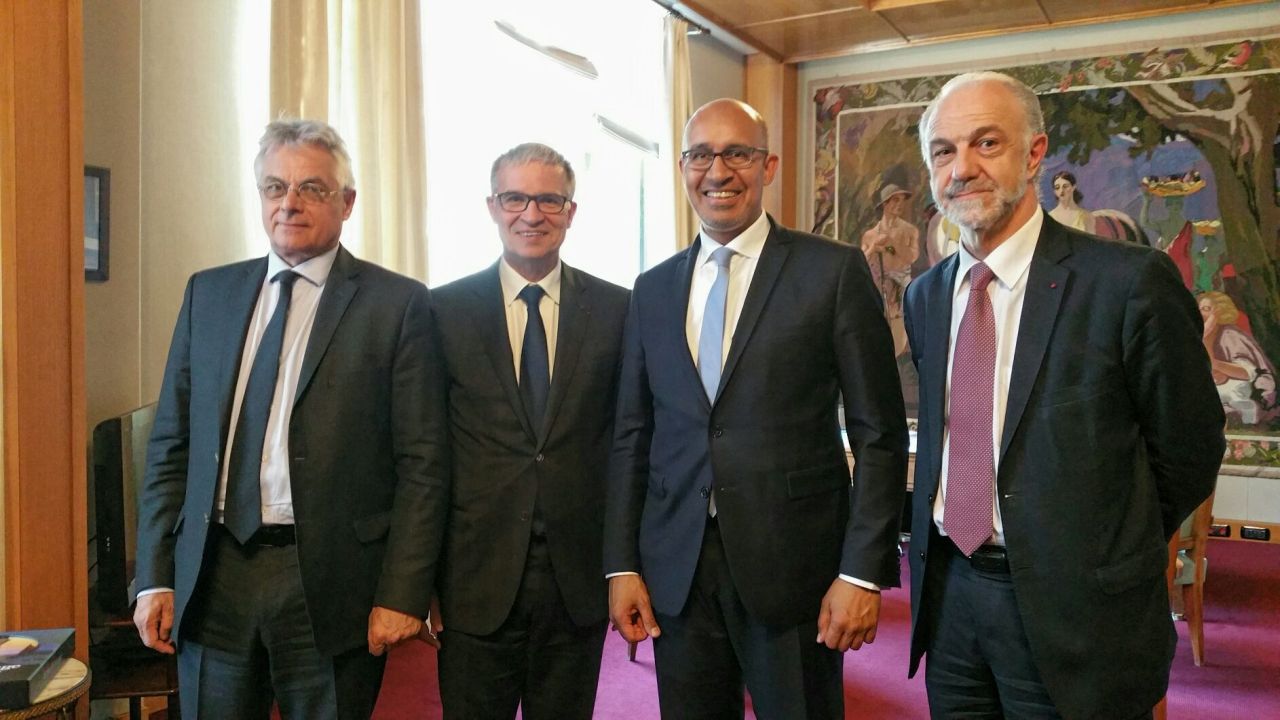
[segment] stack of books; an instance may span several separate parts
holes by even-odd
[[[0,632],[0,708],[8,709],[21,708],[33,704],[60,667],[63,659],[70,657],[74,649],[74,628],[69,628],[47,629]]]

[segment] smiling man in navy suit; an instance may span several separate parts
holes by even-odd
[[[171,344],[140,493],[136,625],[146,646],[177,655],[183,714],[190,717],[267,719],[274,699],[285,718],[368,718],[376,701],[388,648],[418,634],[427,613],[442,525],[432,498],[448,495],[446,431],[439,355],[433,340],[428,292],[422,284],[351,256],[338,241],[356,198],[350,160],[340,137],[328,124],[283,119],[268,125],[254,164],[271,253],[261,258],[199,272],[190,278]]]
[[[653,637],[663,718],[742,718],[744,683],[760,718],[843,718],[842,652],[874,640],[880,608],[879,588],[899,584],[897,541],[904,488],[908,436],[890,332],[864,256],[857,248],[781,227],[762,211],[762,194],[779,166],[758,111],[727,98],[701,107],[686,124],[680,164],[689,200],[702,222],[697,243],[637,278],[626,326],[606,520],[605,562],[613,623],[629,641]],[[849,442],[857,461],[852,483],[836,414],[842,396]]]
[[[1048,147],[1038,97],[1017,80],[997,73],[974,73],[948,81],[919,121],[921,142],[937,203],[962,233],[961,249],[914,281],[907,289],[905,314],[912,355],[920,376],[920,416],[912,515],[912,675],[927,654],[926,681],[931,712],[936,718],[1146,718],[1165,691],[1175,643],[1165,583],[1166,543],[1179,524],[1211,492],[1224,447],[1222,411],[1201,339],[1201,319],[1170,258],[1149,248],[1103,240],[1064,227],[1042,212],[1035,188]]]

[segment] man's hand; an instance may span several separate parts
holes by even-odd
[[[424,623],[418,618],[387,608],[374,606],[369,616],[368,639],[368,651],[375,656],[379,656],[394,646],[405,640],[419,635]]]
[[[652,611],[646,585],[639,575],[618,575],[609,579],[609,606],[612,623],[621,636],[629,642],[639,642],[648,637],[657,638],[661,632]]]
[[[816,642],[824,644],[829,648],[844,652],[851,649],[856,651],[865,643],[873,643],[875,638],[881,602],[880,594],[838,578],[832,584],[821,603]]]
[[[438,597],[433,595],[430,605],[429,614],[418,637],[423,641],[435,648],[439,649],[441,646],[441,641],[439,635],[444,628],[439,603]]]
[[[171,590],[143,595],[138,597],[133,619],[143,644],[148,647],[165,654],[175,654],[175,648],[170,638],[174,617],[174,594]]]

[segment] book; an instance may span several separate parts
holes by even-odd
[[[0,708],[10,709],[26,707],[34,703],[36,699],[61,666],[62,660],[71,656],[74,649],[74,628],[58,628],[0,632]]]

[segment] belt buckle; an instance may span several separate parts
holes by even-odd
[[[1010,572],[1007,556],[1002,550],[992,546],[984,546],[979,548],[968,558],[972,568],[984,572],[1006,574]]]

